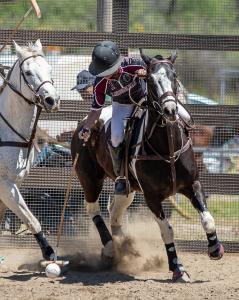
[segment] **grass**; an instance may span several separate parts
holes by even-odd
[[[208,208],[211,213],[215,219],[234,221],[239,221],[239,196],[223,195],[210,195],[207,201],[208,207]],[[185,211],[188,215],[192,217],[192,218],[198,216],[197,212],[193,207],[188,199],[180,195],[179,194],[178,200],[178,204],[183,211]]]

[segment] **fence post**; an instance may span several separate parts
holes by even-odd
[[[112,32],[112,0],[97,0],[97,32]]]

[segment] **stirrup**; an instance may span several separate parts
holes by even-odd
[[[126,177],[120,176],[118,176],[115,180],[115,194],[118,195],[126,195],[127,193],[127,182]]]

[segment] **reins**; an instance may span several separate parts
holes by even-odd
[[[183,130],[179,124],[178,120],[176,119],[172,121],[166,116],[160,103],[164,100],[164,104],[167,102],[173,101],[177,103],[178,99],[178,87],[176,93],[169,91],[164,92],[159,98],[152,89],[147,89],[148,93],[147,94],[148,101],[152,102],[152,106],[148,105],[144,105],[143,107],[141,103],[136,103],[132,98],[129,89],[129,98],[138,108],[146,110],[151,110],[155,111],[158,115],[150,130],[148,136],[145,129],[144,132],[142,141],[132,146],[133,149],[141,145],[142,151],[142,155],[132,155],[130,159],[143,160],[151,160],[163,161],[170,164],[170,168],[172,181],[172,195],[176,194],[176,175],[175,162],[180,158],[181,154],[187,151],[191,147],[192,143],[190,137],[184,145],[183,138]],[[150,142],[151,137],[156,129],[156,127],[166,127],[167,133],[169,151],[169,155],[162,155],[154,148]],[[175,151],[174,146],[174,138],[173,127],[176,123],[180,131],[181,135],[181,146],[179,150]],[[146,143],[153,153],[153,155],[148,155],[145,150],[144,146]],[[171,61],[165,60],[160,61],[160,63],[164,62],[172,65]],[[174,99],[165,99],[170,96]],[[158,63],[158,60],[153,63]],[[159,123],[161,119],[161,125]],[[148,87],[149,82],[146,86]]]

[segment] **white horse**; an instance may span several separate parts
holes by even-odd
[[[7,207],[18,216],[24,224],[26,224],[34,235],[42,251],[43,256],[46,260],[50,260],[54,258],[54,251],[47,241],[41,230],[41,226],[39,222],[29,209],[26,204],[19,190],[19,188],[23,180],[28,173],[37,153],[33,144],[37,124],[42,108],[49,112],[59,109],[60,98],[55,89],[51,76],[51,68],[44,56],[40,40],[37,40],[34,44],[30,44],[26,47],[21,47],[14,42],[16,53],[18,58],[12,68],[9,72],[8,77],[4,82],[4,87],[0,95],[0,224],[2,220]]]

